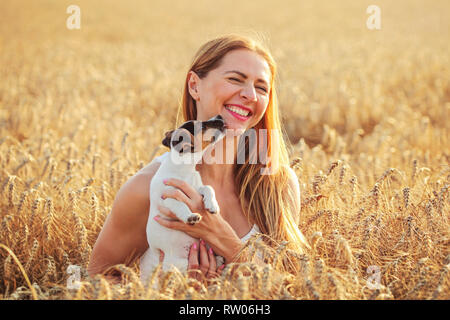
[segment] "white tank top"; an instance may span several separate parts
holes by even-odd
[[[244,242],[248,241],[251,237],[253,235],[257,233],[260,233],[260,231],[257,225],[255,224],[254,224],[250,231],[244,236],[240,239],[243,243]],[[158,162],[162,162],[165,158],[169,156],[170,152],[166,152],[160,156],[156,157],[152,162],[156,161]]]

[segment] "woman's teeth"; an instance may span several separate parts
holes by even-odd
[[[229,110],[242,116],[248,117],[247,116],[249,115],[249,111],[241,109],[241,108],[233,106],[225,106],[225,108]]]

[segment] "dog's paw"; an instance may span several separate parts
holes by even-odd
[[[209,211],[210,213],[214,214],[219,212],[219,206],[215,198],[215,194],[214,191],[211,186],[202,186],[199,190],[203,197],[203,201],[205,209]]]
[[[194,213],[192,213],[192,214],[188,216],[186,223],[192,225],[196,224],[196,223],[200,222],[201,218],[202,218],[201,215]]]
[[[209,211],[210,213],[214,214],[218,213],[219,209],[219,207],[217,201],[214,199],[209,198],[205,197],[203,199],[205,209]]]
[[[225,262],[225,260],[223,256],[217,255],[216,257],[215,255],[216,262],[216,266],[218,267],[222,266]]]

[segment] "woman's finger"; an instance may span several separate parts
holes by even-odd
[[[216,277],[216,270],[217,266],[216,263],[216,259],[213,251],[211,247],[210,247],[208,251],[209,265],[208,273],[207,274],[207,278],[212,278]]]
[[[171,229],[183,231],[185,230],[185,225],[183,222],[179,221],[174,221],[165,219],[162,217],[158,215],[153,218],[156,222],[165,227]]]
[[[185,181],[179,179],[171,178],[172,179],[168,179],[164,180],[164,184],[170,186],[177,188],[183,192],[186,196],[192,200],[197,200],[200,195],[197,190],[193,188],[190,184]]]
[[[199,280],[199,272],[198,274],[199,268],[199,262],[198,255],[199,253],[198,248],[198,244],[199,243],[195,242],[191,245],[188,258],[188,276],[195,279]]]
[[[199,206],[198,201],[194,201],[191,199],[185,194],[181,190],[173,188],[168,189],[164,190],[161,197],[163,200],[162,204],[165,205],[164,201],[168,201],[163,199],[172,199],[183,203],[193,212],[199,212]]]
[[[221,276],[224,269],[226,265],[224,264],[222,264],[217,270],[218,277],[219,276]]]
[[[200,242],[200,252],[199,257],[200,255],[200,261],[199,265],[200,269],[204,276],[207,276],[207,273],[209,269],[209,265],[210,263],[207,251],[206,244],[203,239]]]
[[[161,196],[162,199],[171,198],[185,203],[189,206],[192,202],[192,201],[184,192],[179,189],[171,188],[165,188]]]
[[[166,207],[159,205],[157,207],[159,212],[163,214],[169,218],[170,218],[174,219],[179,220],[177,216],[169,209]]]

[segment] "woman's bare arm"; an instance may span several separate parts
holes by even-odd
[[[102,229],[93,248],[88,268],[88,274],[92,276],[98,273],[103,273],[110,267],[117,264],[129,264],[142,255],[148,247],[146,235],[146,226],[148,217],[150,202],[149,196],[150,182],[160,165],[157,161],[141,170],[124,184],[118,192],[114,201],[112,209],[106,219]]]

